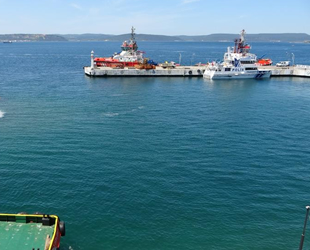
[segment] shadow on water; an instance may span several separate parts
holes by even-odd
[[[89,77],[85,76],[85,81],[87,85],[92,86],[89,88],[103,88],[114,85],[121,86],[133,86],[133,87],[157,84],[174,84],[172,85],[179,84],[186,84],[190,83],[191,84],[201,82],[201,78],[195,77],[191,78],[181,77],[96,77],[98,78],[93,77]]]
[[[264,84],[269,83],[269,80],[267,79],[262,79],[258,80],[254,79],[249,79],[223,80],[217,80],[203,79],[204,82],[206,86],[214,88],[223,89],[233,89],[235,90],[237,88],[247,89],[255,87],[259,84]]]
[[[310,78],[302,77],[273,77],[271,78],[273,82],[281,82],[298,83],[306,83],[310,84]]]

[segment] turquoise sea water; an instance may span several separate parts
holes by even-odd
[[[0,44],[0,212],[41,212],[59,215],[66,223],[67,235],[61,240],[61,249],[288,249],[297,249],[302,231],[306,205],[310,204],[310,140],[310,78],[273,78],[269,80],[210,81],[199,78],[90,78],[84,76],[82,67],[90,64],[90,51],[95,50],[96,55],[109,55],[119,50],[120,43],[99,43],[24,43]],[[146,51],[148,56],[159,62],[174,60],[178,62],[180,52],[184,64],[198,63],[221,58],[229,43],[140,43],[140,49]],[[259,56],[266,54],[275,61],[286,60],[294,52],[296,63],[310,64],[310,44],[255,43],[252,51]],[[310,248],[310,235],[308,230],[305,241],[305,249]]]

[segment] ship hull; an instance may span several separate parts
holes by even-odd
[[[204,74],[204,78],[209,79],[217,80],[218,79],[223,79],[227,80],[232,79],[255,79],[270,78],[271,72],[269,71],[265,71],[245,72],[239,72],[241,73],[230,72],[210,71],[206,70]]]

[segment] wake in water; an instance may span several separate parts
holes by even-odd
[[[113,117],[121,115],[123,115],[138,111],[139,110],[141,110],[145,108],[144,106],[140,106],[136,108],[135,108],[130,111],[117,112],[109,112],[103,113],[103,116],[108,117]]]
[[[118,113],[109,112],[102,114],[107,117],[112,117],[117,116],[120,114]]]
[[[6,112],[2,112],[0,109],[0,118],[3,118],[5,113]]]

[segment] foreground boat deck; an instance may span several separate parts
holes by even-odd
[[[43,226],[42,224],[34,223],[26,223],[8,222],[0,221],[0,249],[5,250],[3,249],[10,250],[32,250],[33,248],[36,250],[38,249],[43,250],[45,249],[45,243],[48,236],[51,238],[53,234],[54,226]]]
[[[59,220],[59,217],[55,215],[39,214],[40,213],[32,214],[21,213],[17,214],[0,214],[0,250],[51,250],[58,249],[60,245],[60,238],[65,235],[65,226],[64,222]]]

